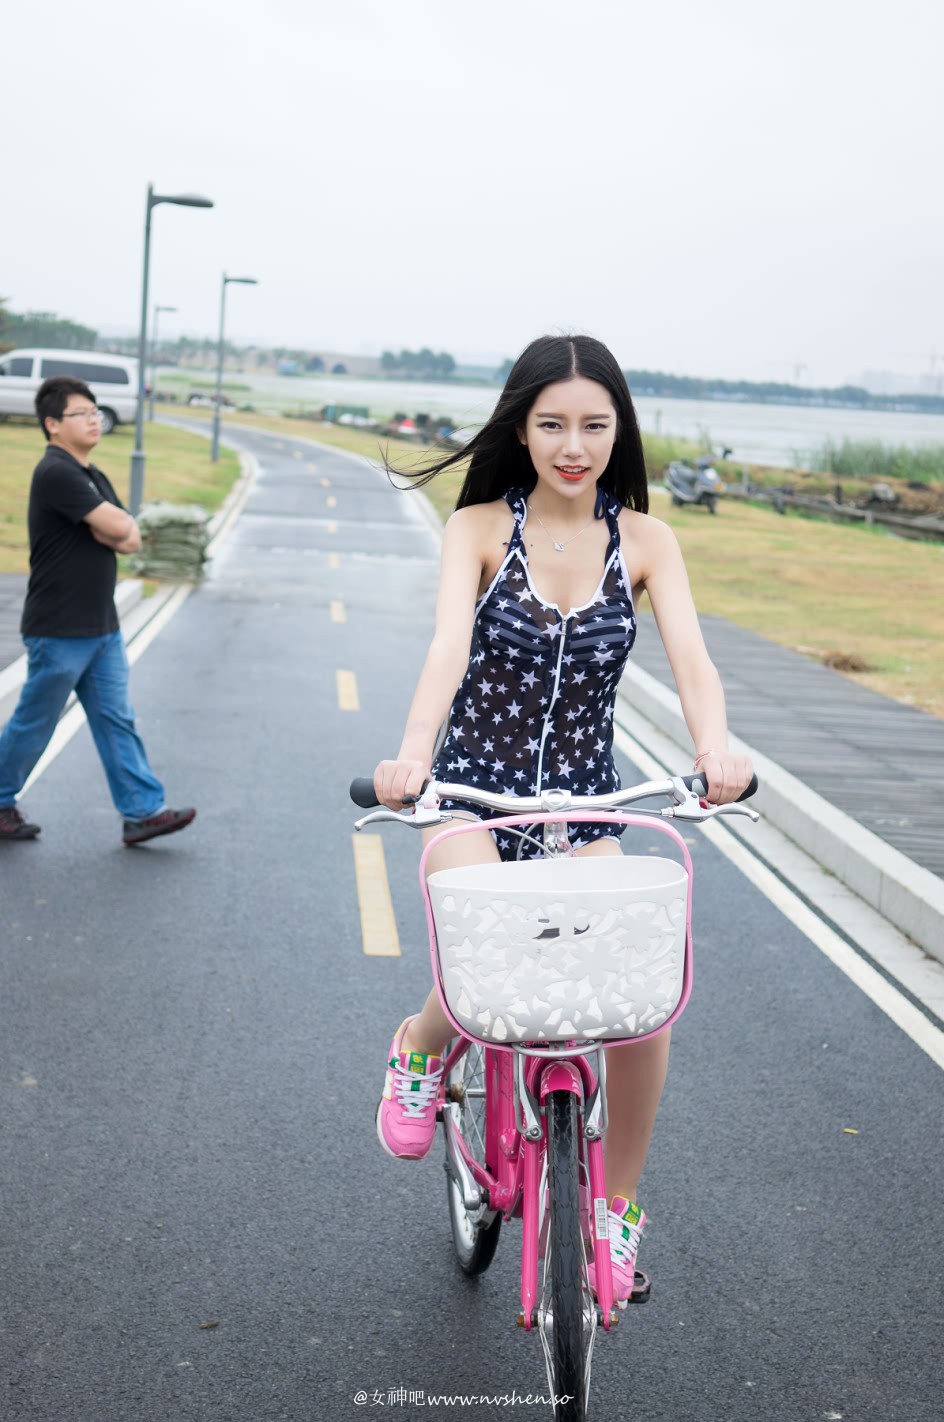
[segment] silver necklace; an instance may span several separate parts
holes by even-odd
[[[544,523],[540,516],[528,501],[527,507],[537,520],[551,541],[555,550],[559,552],[564,552],[567,546],[589,529],[594,521],[593,518],[576,533],[569,538],[563,541],[556,539]]]

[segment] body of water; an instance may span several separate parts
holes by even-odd
[[[804,467],[827,439],[875,440],[887,445],[944,445],[944,416],[801,406],[668,399],[644,396],[634,400],[643,432],[709,442],[716,455],[727,445],[735,461],[782,467]],[[267,374],[227,372],[227,379],[251,388],[245,397],[261,410],[284,411],[336,403],[368,407],[372,418],[387,418],[399,411],[412,416],[421,413],[448,418],[458,426],[479,426],[494,408],[500,390],[495,386],[371,380],[334,376],[283,377]],[[209,372],[193,371],[194,379],[211,380]]]

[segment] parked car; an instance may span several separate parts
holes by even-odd
[[[0,419],[11,415],[35,418],[35,396],[44,380],[55,375],[74,375],[90,387],[102,415],[102,433],[109,434],[117,424],[135,422],[138,388],[138,363],[136,359],[96,352],[62,349],[15,349],[0,356]]]
[[[216,393],[206,394],[195,392],[188,395],[187,404],[193,407],[208,407],[213,408],[217,402]],[[224,393],[219,400],[220,408],[232,410],[236,408]]]

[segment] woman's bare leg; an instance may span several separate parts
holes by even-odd
[[[407,1027],[401,1046],[402,1051],[418,1051],[441,1057],[446,1044],[457,1034],[442,1009],[435,986],[430,992],[422,1008]],[[451,837],[433,850],[427,862],[428,873],[447,868],[498,861],[499,856],[494,840],[489,832],[485,832]],[[423,832],[424,844],[435,834],[441,832],[437,826]]]
[[[671,1033],[667,1031],[658,1036],[623,1047],[608,1048],[606,1054],[608,1127],[604,1144],[607,1199],[620,1195],[633,1202],[637,1201],[640,1178],[648,1152],[656,1116],[667,1074]],[[618,841],[597,840],[577,851],[581,855],[621,854]]]

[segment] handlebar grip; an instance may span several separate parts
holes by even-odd
[[[700,772],[689,776],[682,777],[683,781],[689,789],[694,791],[697,795],[704,796],[707,792],[707,783]],[[747,788],[738,798],[737,803],[747,800],[755,794],[759,787],[758,776],[754,774]]]
[[[375,793],[373,777],[357,777],[352,780],[350,787],[350,799],[362,809],[371,809],[377,807],[380,803]]]

